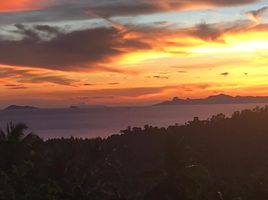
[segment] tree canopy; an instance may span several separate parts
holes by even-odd
[[[73,138],[65,138],[44,140],[32,133],[27,133],[27,125],[9,123],[5,131],[0,130],[0,200],[7,200],[138,200],[173,200],[177,199],[192,200],[268,200],[268,107],[258,107],[254,109],[236,112],[230,117],[219,114],[206,120],[201,120],[197,118],[183,125],[175,125],[164,128],[154,127],[147,125],[142,128],[134,127],[123,130],[121,134],[111,136],[105,139],[101,138],[89,139]]]

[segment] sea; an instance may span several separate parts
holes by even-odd
[[[148,125],[162,127],[166,127],[177,124],[184,124],[196,117],[203,119],[207,119],[217,114],[222,113],[229,117],[233,112],[248,109],[252,109],[257,106],[264,106],[265,104],[215,104],[211,105],[191,105],[169,106],[158,106],[136,107],[101,107],[97,108],[55,109],[22,110],[0,111],[0,127],[4,130],[8,122],[18,123],[23,122],[29,127],[29,131],[38,135],[44,139],[57,138],[68,138],[72,136],[78,138],[91,138],[100,137],[105,138],[114,134],[120,134],[120,130],[124,130],[128,127],[143,127],[144,125]]]

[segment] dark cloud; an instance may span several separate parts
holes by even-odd
[[[20,86],[22,85],[14,84],[6,84],[3,86],[10,87],[15,87]]]
[[[4,86],[11,90],[16,90],[27,89],[27,87],[22,84],[5,84]]]
[[[160,79],[169,79],[169,77],[168,76],[156,75],[157,76],[153,76],[153,78]]]
[[[18,82],[27,83],[35,84],[36,83],[54,83],[54,84],[70,86],[74,84],[73,83],[77,82],[77,81],[63,77],[59,76],[51,75],[34,75],[36,76],[31,75],[29,76],[24,76],[20,78],[18,78]]]
[[[260,9],[247,12],[246,13],[246,14],[249,18],[257,23],[260,23],[262,15],[266,12],[268,11],[268,6],[267,6],[260,8]]]
[[[85,83],[84,86],[95,86],[96,84],[89,83]]]
[[[229,76],[229,72],[225,72],[223,73],[219,74],[226,77],[227,76]]]
[[[18,77],[22,76],[27,75],[29,71],[27,70],[19,70],[18,68],[18,70],[11,68],[0,67],[0,79],[14,77]]]
[[[56,75],[52,75],[45,73],[38,74],[30,72],[32,71],[30,70],[23,70],[11,68],[0,68],[0,79],[7,78],[13,78],[17,83],[21,83],[19,84],[6,84],[5,86],[13,89],[17,89],[23,86],[22,85],[22,84],[27,83],[35,84],[38,83],[51,83],[61,85],[65,85],[70,86],[77,82],[76,80],[70,79],[63,76]]]
[[[20,35],[22,39],[10,40],[0,37],[0,64],[15,66],[38,68],[44,68],[53,70],[70,71],[106,71],[116,73],[128,73],[135,74],[135,72],[128,72],[123,69],[119,69],[113,66],[112,62],[129,52],[136,52],[142,50],[155,49],[161,51],[166,46],[173,46],[188,47],[193,44],[172,43],[166,42],[166,38],[175,38],[192,37],[207,41],[224,42],[223,35],[229,33],[235,33],[248,30],[253,29],[252,22],[246,21],[238,21],[230,23],[206,24],[200,24],[192,28],[171,30],[148,27],[132,27],[130,28],[116,24],[112,21],[108,20],[112,25],[108,27],[71,31],[66,29],[62,29],[45,25],[29,25],[15,24],[16,29],[15,33]],[[267,26],[255,26],[254,28],[267,30]],[[129,35],[135,35],[135,37],[129,37]],[[168,52],[176,54],[179,52]],[[200,68],[199,64],[197,67]]]
[[[98,64],[107,62],[111,59],[122,54],[127,50],[143,49],[150,48],[149,45],[140,41],[132,39],[124,39],[124,33],[120,32],[120,30],[113,28],[100,28],[83,30],[79,30],[71,32],[62,31],[56,28],[45,26],[35,26],[31,27],[22,25],[16,25],[17,31],[22,35],[23,39],[19,40],[0,40],[0,63],[5,65],[20,66],[35,67],[66,71],[83,70],[89,70],[97,67]],[[107,70],[113,72],[118,72],[118,69],[106,69],[103,67],[99,67],[103,70]],[[51,39],[48,40],[43,38],[44,33]]]
[[[202,8],[206,7],[229,6],[234,6],[256,2],[259,0],[235,0],[237,1],[231,0],[193,0],[189,1],[177,0],[178,1],[170,0],[135,0],[137,1],[129,0],[124,1],[120,0],[104,0],[99,3],[93,0],[89,6],[91,6],[87,9],[90,9],[99,14],[103,16],[121,16],[134,15],[147,14],[161,12],[165,12],[178,11],[188,9]]]
[[[222,37],[223,35],[229,33],[233,33],[241,31],[244,31],[250,28],[254,27],[250,21],[246,20],[239,20],[237,21],[225,23],[218,23],[212,24],[202,23],[193,28],[185,29],[183,32],[184,34],[193,36],[194,37],[199,38],[206,41],[214,41],[223,43],[225,42],[223,38]]]
[[[87,96],[80,96],[78,97],[72,98],[70,99],[79,100],[88,100],[90,98]]]
[[[23,23],[28,22],[43,22],[65,20],[69,20],[88,19],[86,12],[90,10],[99,15],[107,17],[116,16],[125,16],[147,14],[162,12],[180,11],[187,9],[196,9],[196,8],[229,6],[233,6],[247,4],[251,3],[258,2],[258,0],[191,0],[187,1],[183,0],[134,0],[136,1],[130,0],[75,0],[59,0],[55,1],[53,0],[40,0],[40,4],[41,9],[30,11],[13,12],[9,13],[4,13],[0,14],[1,20],[1,24]],[[36,4],[36,0],[31,1]]]
[[[14,90],[20,90],[27,89],[27,87],[23,86],[20,86],[16,87],[11,87],[7,89]]]
[[[189,33],[196,37],[200,38],[204,40],[211,41],[219,40],[222,35],[224,32],[224,30],[222,30],[219,28],[209,24],[203,23],[198,25]]]

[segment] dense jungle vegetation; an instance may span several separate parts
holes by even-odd
[[[66,139],[50,139],[45,141],[36,135],[27,132],[27,125],[9,123],[0,133],[0,200],[7,200],[268,200],[268,107],[258,107],[253,110],[246,110],[234,113],[230,118],[221,114],[214,116],[207,120],[201,120],[197,118],[183,125],[176,125],[165,128],[152,127],[147,125],[143,128],[129,128],[120,134],[104,139],[99,138],[89,139],[70,138]]]

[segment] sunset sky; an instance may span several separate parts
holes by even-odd
[[[231,95],[245,95],[268,96],[268,6],[268,0],[133,0],[0,0],[0,108],[12,104],[34,105],[44,107],[62,107],[72,105],[102,104],[109,105],[145,105],[169,99],[175,96],[183,98],[196,98],[223,93]]]

